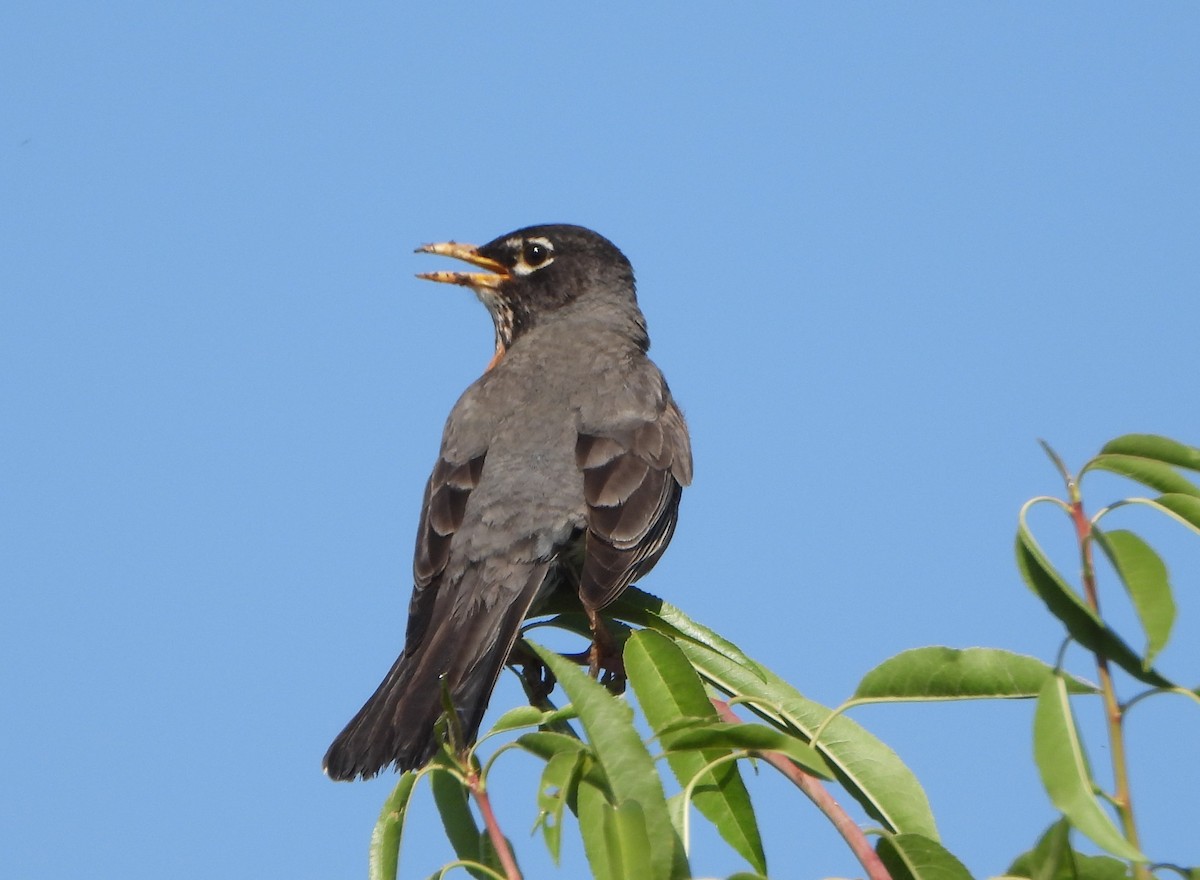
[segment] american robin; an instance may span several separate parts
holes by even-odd
[[[576,590],[593,629],[592,668],[606,648],[599,611],[656,564],[673,535],[682,488],[691,481],[692,463],[687,426],[659,369],[647,356],[649,341],[629,261],[609,240],[578,225],[544,225],[517,230],[478,247],[452,242],[422,246],[417,251],[454,257],[485,271],[425,273],[421,278],[470,287],[489,310],[495,325],[495,352],[485,372],[462,394],[446,422],[438,460],[425,490],[415,550],[414,579],[404,650],[378,688],[329,748],[323,764],[331,779],[370,778],[390,764],[403,771],[424,765],[438,749],[434,726],[443,710],[443,688],[449,694],[466,744],[474,741],[492,691],[525,619],[551,591],[566,586]]]

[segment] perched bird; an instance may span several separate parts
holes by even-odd
[[[495,325],[495,353],[485,372],[461,396],[446,421],[438,460],[425,490],[415,550],[414,579],[404,650],[376,691],[333,743],[324,758],[325,772],[336,781],[372,777],[390,764],[403,771],[421,766],[436,753],[435,723],[443,710],[443,687],[448,693],[466,743],[474,742],[492,690],[527,617],[553,589],[575,589],[593,627],[592,673],[607,645],[598,612],[656,564],[673,535],[682,488],[692,480],[692,461],[687,426],[658,368],[649,360],[646,322],[637,304],[632,266],[615,246],[597,233],[573,225],[544,225],[514,231],[478,248],[453,242],[422,246],[417,251],[458,258],[484,272],[426,272],[421,278],[470,287],[489,310]]]

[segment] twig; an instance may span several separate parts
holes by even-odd
[[[759,752],[762,759],[778,770],[801,790],[831,822],[865,870],[870,880],[891,880],[890,875],[861,828],[847,813],[818,778],[806,772],[785,755],[779,752]],[[731,723],[743,723],[726,701],[712,697],[712,702],[722,720]]]
[[[522,880],[522,876],[518,868],[509,843],[499,826],[493,810],[482,778],[473,767],[466,776],[466,783],[476,802],[482,815],[491,841],[505,873],[507,880]]]
[[[1107,657],[1098,651],[1094,655],[1105,708],[1105,716],[1109,736],[1115,789],[1111,799],[1120,817],[1126,838],[1134,847],[1140,849],[1139,837],[1134,815],[1123,731],[1123,711],[1117,696]],[[1081,553],[1081,576],[1086,602],[1098,617],[1100,612],[1093,557],[1092,523],[1085,513],[1077,482],[1069,478],[1070,511]],[[1149,880],[1151,875],[1145,864],[1134,864],[1134,875],[1141,880]]]

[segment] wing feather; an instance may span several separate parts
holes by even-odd
[[[442,575],[449,560],[451,539],[462,524],[470,492],[478,485],[487,451],[465,461],[452,462],[440,456],[427,484],[418,527],[414,563],[414,588],[409,607],[405,654],[411,654],[420,643],[431,618]]]
[[[674,531],[682,488],[690,482],[692,470],[690,446],[684,418],[664,388],[661,405],[652,416],[614,429],[592,428],[579,431],[575,459],[583,474],[587,516],[586,550],[579,591],[584,602],[597,609],[609,603],[632,582],[649,571],[662,555]]]

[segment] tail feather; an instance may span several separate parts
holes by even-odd
[[[497,679],[507,659],[523,621],[538,594],[550,564],[544,562],[511,567],[509,584],[468,586],[469,576],[454,587],[452,594],[439,596],[430,624],[418,646],[407,646],[371,697],[334,741],[324,757],[325,772],[333,780],[369,779],[391,764],[403,771],[423,766],[439,748],[433,729],[441,713],[443,680],[448,688],[467,744],[474,742]]]

